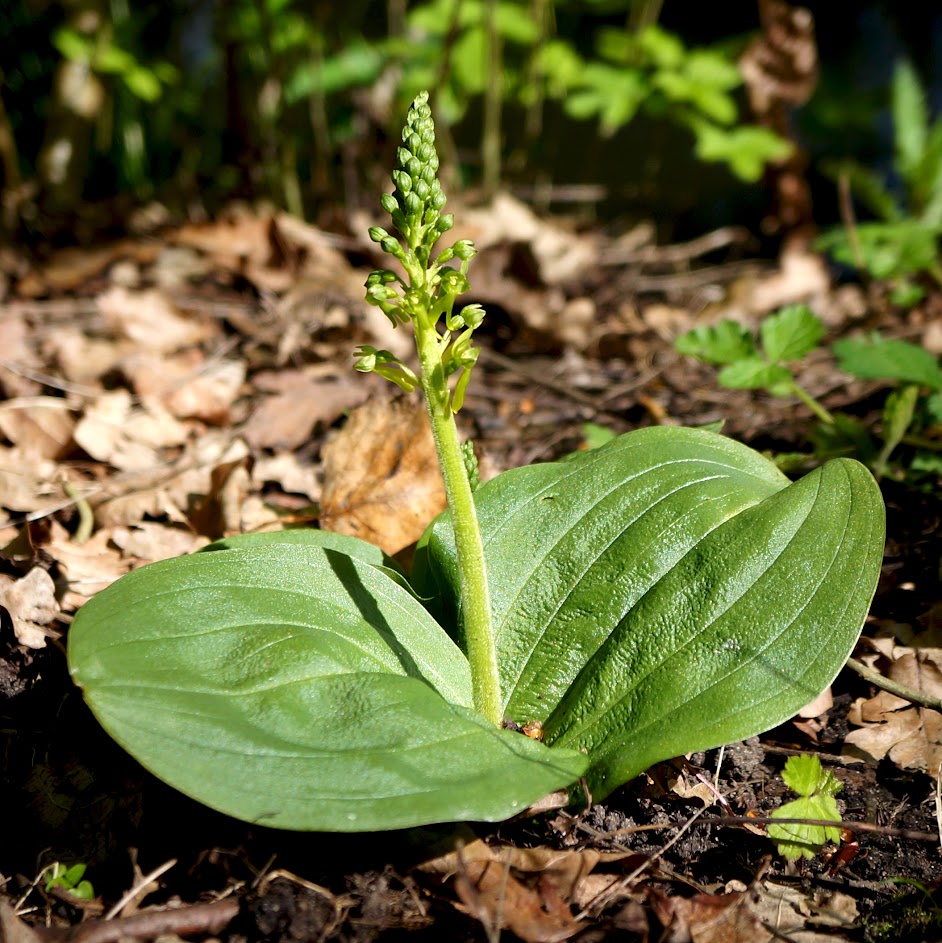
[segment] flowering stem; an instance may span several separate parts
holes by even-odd
[[[457,553],[460,601],[460,618],[466,652],[470,665],[475,709],[497,726],[502,722],[501,700],[484,550],[470,483],[463,459],[449,391],[442,367],[439,334],[433,329],[424,330],[416,323],[416,340],[421,366],[421,382],[440,465],[447,501],[451,514]]]
[[[359,371],[379,373],[408,392],[420,386],[424,395],[453,525],[457,555],[459,587],[459,614],[465,651],[470,665],[474,708],[496,726],[502,721],[500,688],[483,546],[470,481],[454,417],[461,406],[469,376],[479,353],[471,344],[471,335],[484,318],[483,308],[473,304],[454,314],[455,299],[468,289],[467,266],[476,251],[469,240],[460,240],[433,258],[432,252],[441,235],[453,226],[453,216],[440,213],[446,201],[437,176],[438,158],[434,145],[435,135],[427,93],[421,93],[410,108],[392,176],[395,190],[380,200],[402,238],[397,238],[379,226],[370,228],[370,237],[401,264],[406,279],[386,268],[372,272],[367,282],[367,300],[382,309],[393,325],[412,323],[421,368],[418,376],[389,351],[362,346],[357,351]],[[461,262],[457,269],[446,265],[455,258]],[[457,377],[453,391],[449,380]]]

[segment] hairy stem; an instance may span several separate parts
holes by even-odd
[[[433,325],[418,317],[415,322],[416,342],[422,368],[421,382],[440,465],[448,504],[452,517],[458,561],[461,627],[463,631],[465,650],[470,663],[475,709],[498,727],[502,720],[501,699],[483,544],[470,485],[462,456],[457,428],[451,406],[451,398],[441,362],[441,338]]]

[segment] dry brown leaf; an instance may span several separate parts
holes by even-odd
[[[273,219],[270,214],[258,215],[233,207],[226,217],[214,222],[185,225],[168,234],[168,242],[187,247],[209,255],[219,266],[241,272],[248,262],[266,267],[278,253],[271,241],[270,236]]]
[[[55,459],[64,457],[70,449],[75,421],[72,416],[70,406],[64,399],[40,396],[14,399],[0,405],[0,430],[13,445],[18,447],[28,456]]]
[[[291,450],[308,443],[316,424],[330,425],[347,410],[363,402],[370,392],[360,377],[339,375],[332,366],[329,375],[323,375],[323,371],[311,372],[299,370],[265,371],[255,375],[252,383],[262,392],[274,394],[263,398],[241,431],[246,440],[256,449]]]
[[[245,379],[246,369],[242,361],[228,359],[208,360],[203,352],[197,348],[191,348],[171,357],[161,357],[148,354],[138,355],[123,361],[122,368],[137,394],[145,401],[159,403],[177,419],[198,419],[213,425],[224,425],[231,421],[231,406],[240,392]]]
[[[195,551],[209,541],[177,525],[171,525],[150,521],[141,521],[130,527],[115,527],[111,533],[111,542],[122,551],[123,557],[131,559],[134,565],[148,563],[184,555]]]
[[[480,249],[503,243],[526,243],[538,267],[538,277],[546,285],[558,285],[580,277],[597,263],[599,250],[598,241],[593,235],[573,233],[549,219],[541,219],[524,203],[506,193],[498,193],[489,205],[479,208],[465,208],[460,218],[461,238],[465,237],[465,229]]]
[[[567,939],[584,927],[573,916],[569,903],[578,895],[582,882],[603,857],[595,850],[567,851],[545,848],[492,847],[479,840],[463,848],[422,865],[420,870],[446,880],[454,877],[456,891],[466,910],[482,922],[486,928],[507,928],[527,943],[550,943]]]
[[[30,512],[42,510],[62,499],[61,476],[58,466],[52,461],[31,456],[16,448],[12,449],[0,448],[0,506],[11,511]]]
[[[39,393],[42,387],[38,382],[15,370],[41,369],[41,363],[37,355],[34,344],[35,332],[28,324],[24,317],[5,311],[0,321],[0,351],[5,362],[15,366],[14,370],[0,368],[0,389],[9,398],[35,395]]]
[[[97,304],[108,325],[118,337],[127,339],[151,353],[170,353],[195,345],[219,335],[219,325],[209,319],[199,320],[184,316],[159,289],[136,291],[119,286],[113,286],[97,297]]]
[[[244,456],[220,464],[211,470],[209,491],[194,509],[190,517],[192,526],[199,533],[213,539],[240,533],[244,528],[243,509],[250,485],[250,457]]]
[[[844,938],[834,936],[833,929],[849,929],[855,926],[859,915],[856,903],[850,895],[839,892],[804,886],[783,886],[767,880],[752,888],[755,892],[753,907],[756,914],[770,927],[780,934],[796,943],[831,943]],[[823,933],[816,930],[817,926],[831,928],[831,932]],[[740,882],[730,882],[741,886]]]
[[[184,452],[172,463],[158,463],[136,472],[128,472],[112,480],[103,499],[93,499],[96,521],[101,528],[137,524],[145,515],[153,518],[166,517],[172,522],[189,526],[187,511],[198,497],[209,493],[211,486],[210,476],[213,468],[220,464],[245,457],[249,452],[243,440],[234,439],[229,429],[211,429],[187,443]]]
[[[42,546],[60,566],[69,587],[61,603],[64,611],[74,611],[95,594],[109,585],[128,570],[128,566],[117,549],[111,545],[111,529],[99,529],[89,540],[81,544],[75,543],[71,535],[57,521],[52,521],[49,540]]]
[[[425,409],[420,402],[403,398],[393,401],[375,399],[351,412],[345,427],[323,448],[324,483],[321,501],[321,527],[359,537],[379,547],[391,555],[415,543],[431,520],[445,508],[446,501],[433,440]]]
[[[281,452],[271,456],[261,456],[257,458],[253,470],[253,479],[260,484],[269,483],[277,484],[285,493],[303,495],[312,503],[319,501],[321,492],[320,468],[309,463],[302,462],[294,452]]]
[[[150,468],[161,463],[157,452],[164,447],[182,445],[188,437],[188,429],[169,414],[152,403],[132,408],[131,393],[122,389],[101,395],[87,410],[73,432],[74,441],[93,458],[123,470],[130,470]]]
[[[846,735],[843,755],[873,761],[888,757],[901,768],[924,770],[936,777],[942,765],[942,716],[937,711],[916,706],[907,700],[882,690],[870,699],[861,698],[854,702],[848,716],[850,722],[861,727]],[[864,660],[876,662],[887,677],[918,692],[942,699],[942,648],[913,648],[897,645],[889,638],[870,640],[880,653],[878,661],[871,656]]]
[[[772,934],[763,927],[758,917],[750,908],[748,895],[739,891],[721,895],[697,894],[690,898],[668,896],[653,887],[649,892],[649,900],[658,919],[666,928],[665,938],[674,943],[765,943],[772,939]]]
[[[59,607],[55,597],[55,585],[48,572],[40,567],[33,567],[24,577],[17,579],[0,573],[0,606],[6,609],[12,620],[14,632],[19,643],[27,648],[38,649],[45,647],[47,637],[57,637],[56,632],[47,627],[58,617]]]
[[[0,940],[4,943],[44,943],[45,938],[38,932],[20,919],[12,908],[4,901],[0,899]]]
[[[63,324],[50,334],[43,346],[44,352],[54,360],[63,377],[72,384],[91,385],[115,368],[125,354],[137,349],[130,341],[90,337],[86,332]]]
[[[39,268],[33,269],[17,282],[16,291],[22,297],[37,297],[48,292],[57,294],[78,288],[120,259],[130,257],[141,263],[147,263],[156,257],[158,250],[156,245],[138,241],[124,240],[103,247],[67,248],[54,253],[46,264]]]

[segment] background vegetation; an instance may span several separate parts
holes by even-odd
[[[38,241],[57,235],[70,239],[120,219],[130,206],[157,199],[175,210],[212,209],[234,196],[266,199],[321,222],[378,189],[405,106],[421,87],[433,89],[445,166],[462,168],[463,182],[491,192],[501,185],[513,185],[545,202],[567,198],[614,213],[656,214],[670,237],[763,212],[764,198],[755,186],[768,162],[782,159],[790,145],[771,128],[759,126],[745,95],[737,61],[759,29],[759,8],[750,0],[708,9],[675,0],[356,0],[340,5],[308,0],[5,0],[0,26],[0,157],[5,229]],[[842,12],[823,2],[812,5],[821,60],[814,96],[794,117],[794,127],[811,157],[809,174],[815,186],[823,159],[852,157],[877,171],[888,168],[892,147],[887,118],[894,61],[907,56],[930,91],[940,83],[931,65],[942,22],[939,15],[870,2]],[[824,217],[836,218],[834,184],[820,189]],[[87,204],[109,201],[107,213],[92,214]]]

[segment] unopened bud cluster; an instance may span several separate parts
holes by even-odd
[[[454,216],[441,213],[447,200],[437,176],[439,160],[435,147],[435,131],[426,91],[415,98],[402,133],[402,145],[397,150],[397,168],[391,173],[395,189],[380,199],[401,238],[376,225],[368,230],[370,238],[403,266],[406,279],[386,268],[372,272],[366,281],[366,300],[382,310],[394,326],[412,321],[417,330],[438,330],[438,320],[444,315],[446,332],[441,338],[441,361],[446,378],[463,369],[451,398],[454,410],[460,408],[471,370],[479,352],[471,346],[471,332],[481,324],[484,313],[479,305],[469,305],[455,315],[453,309],[456,298],[468,290],[467,268],[476,251],[470,240],[460,239],[430,262],[431,253],[442,234],[454,227]],[[356,368],[364,372],[377,372],[406,389],[414,388],[419,379],[389,352],[360,347]],[[446,265],[455,259],[461,263],[458,269]]]

